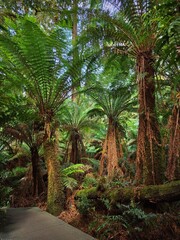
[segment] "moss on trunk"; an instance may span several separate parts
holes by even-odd
[[[163,202],[175,201],[180,199],[180,181],[175,182],[177,181],[169,183],[160,185],[154,185],[139,187],[129,187],[124,189],[120,189],[113,192],[109,194],[109,198],[113,201],[118,202],[118,201],[123,202],[129,202],[132,200],[136,201],[156,203]]]
[[[45,144],[44,145],[45,153],[45,157],[47,165],[48,175],[48,183],[47,202],[47,211],[54,215],[59,215],[59,214],[64,208],[64,196],[63,187],[60,170],[61,170],[59,157],[58,146],[56,136],[51,136],[51,138],[46,140]]]
[[[108,189],[104,191],[99,191],[99,188],[94,187],[90,189],[81,190],[77,192],[76,197],[76,198],[80,198],[87,197],[87,198],[93,200],[94,198],[94,205],[96,205],[97,200],[104,199],[108,199],[111,207],[116,206],[116,204],[121,203],[125,203],[129,204],[132,200],[136,202],[157,203],[164,202],[168,202],[180,200],[180,181],[175,181],[166,184],[158,185],[154,185],[138,187],[130,187],[114,189]]]

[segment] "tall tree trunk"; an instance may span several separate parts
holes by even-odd
[[[74,163],[75,164],[79,163],[80,161],[80,156],[78,146],[78,141],[79,135],[77,131],[73,130],[71,134],[70,140],[71,142],[71,149],[70,158],[70,162]]]
[[[178,101],[177,105],[175,105],[172,112],[172,116],[170,117],[170,121],[169,125],[170,129],[170,138],[168,156],[168,164],[166,172],[166,177],[167,175],[168,180],[175,180],[180,179],[180,99],[178,99]]]
[[[80,163],[81,161],[81,157],[85,157],[85,150],[81,135],[78,130],[73,130],[73,133],[72,131],[70,139],[71,143],[71,146],[70,161],[71,162],[75,164]]]
[[[72,11],[73,9],[72,20],[72,46],[74,47],[76,45],[77,37],[78,18],[78,0],[73,0],[73,6]],[[77,89],[76,90],[77,83],[76,82],[76,78],[73,78],[72,81],[72,101],[75,101],[77,97],[76,91]],[[75,48],[73,52],[73,62],[76,62],[78,60],[79,56],[78,48]],[[80,84],[80,83],[78,84],[79,86]]]
[[[33,195],[36,195],[37,196],[43,192],[44,192],[45,188],[45,186],[42,176],[40,167],[39,162],[39,157],[38,150],[36,146],[32,146],[30,150],[31,152],[32,169],[33,181]]]
[[[137,72],[138,76],[139,98],[139,124],[137,142],[136,170],[136,178],[137,182],[142,183],[146,185],[160,184],[163,180],[164,170],[162,160],[162,153],[161,140],[158,122],[155,111],[155,89],[154,72],[152,51],[141,53],[137,58]]]
[[[62,211],[64,208],[64,198],[63,185],[61,175],[61,169],[59,157],[59,149],[58,144],[57,133],[55,129],[48,137],[44,144],[45,158],[47,166],[48,176],[48,182],[47,203],[47,211],[54,215],[59,215]],[[50,124],[46,124],[47,130],[51,128],[47,126]]]
[[[102,154],[100,162],[100,174],[101,176],[106,175],[108,175],[109,179],[111,179],[117,174],[122,176],[123,175],[123,171],[122,170],[119,166],[118,164],[119,156],[121,155],[119,146],[118,142],[119,143],[117,136],[117,127],[116,125],[111,118],[109,119],[108,130],[107,134],[103,147]]]

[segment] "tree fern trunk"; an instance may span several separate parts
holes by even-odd
[[[41,171],[39,163],[39,157],[38,150],[36,146],[32,146],[34,147],[31,147],[30,152],[31,150],[32,167],[33,181],[33,195],[36,195],[37,196],[45,190],[45,187],[41,172]]]
[[[167,175],[168,180],[180,179],[180,101],[179,99],[177,105],[175,105],[172,112],[172,116],[170,118],[170,138],[168,156],[168,164],[166,172],[166,177]]]
[[[137,71],[138,75],[139,97],[139,124],[137,142],[136,172],[136,180],[146,185],[157,184],[162,183],[164,171],[162,161],[162,155],[161,140],[158,122],[155,111],[155,86],[154,75],[153,60],[151,51],[140,54],[137,58]]]
[[[101,157],[100,162],[99,172],[100,176],[106,176],[107,174],[107,135],[103,144],[102,153]]]
[[[70,142],[71,140],[71,147],[70,162],[71,162],[75,164],[79,163],[80,161],[80,156],[78,146],[78,139],[79,137],[78,132],[74,131],[73,130],[71,137]]]
[[[111,179],[116,175],[123,175],[123,171],[121,169],[118,164],[119,157],[121,153],[120,152],[117,136],[117,131],[116,126],[113,121],[112,119],[109,119],[108,131],[107,134],[104,146],[103,145],[102,156],[100,162],[100,174],[103,175],[105,174],[103,173],[107,173],[108,177]]]
[[[45,154],[45,158],[47,166],[48,174],[48,182],[47,201],[47,211],[54,215],[58,215],[63,209],[64,207],[64,196],[63,187],[60,170],[61,170],[60,165],[59,155],[57,138],[56,133],[55,131],[51,136],[51,137],[47,139],[44,145]]]

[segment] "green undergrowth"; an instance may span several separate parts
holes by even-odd
[[[102,179],[97,183],[99,184],[93,186],[89,185],[80,190],[76,195],[76,204],[79,211],[83,218],[89,220],[88,225],[88,233],[99,240],[156,240],[163,240],[161,239],[170,240],[179,240],[180,232],[180,201],[157,203],[146,203],[135,202],[132,198],[131,202],[121,203],[118,201],[112,201],[117,194],[117,190],[120,197],[120,189],[113,185],[106,182],[102,183]],[[128,194],[129,190],[128,183],[118,183],[115,185],[123,186],[124,192]]]
[[[99,240],[111,240],[109,239],[117,240],[121,239],[126,240],[156,240],[154,239],[160,240],[164,239],[169,240],[178,240],[180,235],[180,219],[176,216],[168,213],[160,214],[145,213],[140,210],[136,208],[131,210],[128,206],[127,208],[122,214],[118,215],[105,215],[97,214],[94,218],[89,225],[89,233]]]
[[[169,240],[178,240],[180,235],[180,211],[177,215],[171,208],[171,212],[158,213],[152,212],[144,211],[139,205],[132,203],[128,205],[119,204],[117,207],[119,208],[119,214],[111,214],[106,211],[98,212],[93,209],[90,202],[85,199],[83,208],[81,204],[81,214],[86,213],[86,218],[89,216],[90,221],[89,226],[89,234],[96,238],[100,240],[117,240],[121,239],[126,240],[160,240],[164,239]],[[104,198],[104,202],[107,208],[110,204]],[[179,208],[175,207],[174,210],[179,211]],[[89,210],[88,214],[86,209],[90,209]]]
[[[27,172],[27,168],[23,167],[16,167],[11,170],[1,170],[0,175],[0,186],[1,184],[0,191],[0,207],[7,206],[9,205],[10,201],[10,195],[12,194],[13,190],[19,183],[21,178],[24,177],[25,173]]]

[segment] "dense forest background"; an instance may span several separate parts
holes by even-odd
[[[102,239],[179,239],[180,231],[180,87],[179,73],[180,31],[179,0],[111,0],[107,1],[91,0],[68,0],[64,1],[56,0],[18,0],[0,0],[0,11],[0,180],[0,206],[22,207],[27,206],[38,206],[96,237]]]

